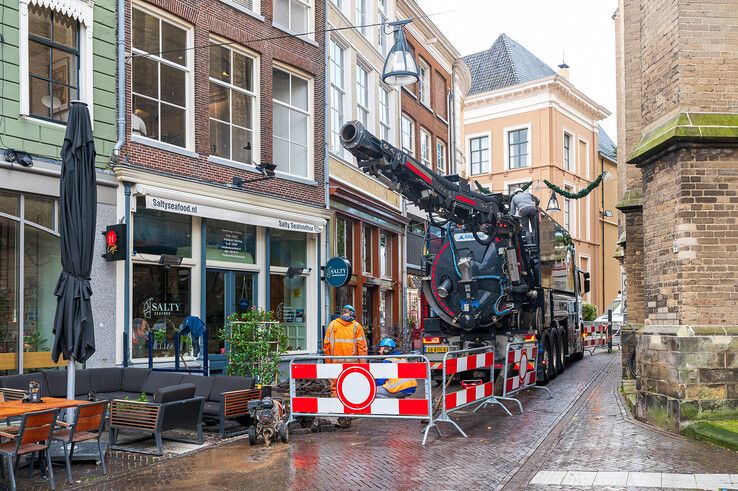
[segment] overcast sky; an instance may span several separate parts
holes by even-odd
[[[462,55],[466,55],[488,49],[499,35],[503,32],[526,48],[554,69],[560,64],[564,53],[566,62],[571,68],[571,82],[594,100],[608,109],[613,115],[601,123],[612,139],[616,142],[616,123],[615,118],[616,104],[614,23],[612,16],[617,7],[617,0],[424,0],[417,0],[427,14],[440,13],[431,17]]]

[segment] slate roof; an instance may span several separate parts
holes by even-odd
[[[555,75],[555,71],[524,47],[503,33],[496,40],[488,50],[462,57],[471,71],[472,82],[468,95],[472,95],[495,90],[531,81],[545,78]]]
[[[605,156],[607,158],[616,163],[616,145],[607,134],[603,128],[598,124],[598,152]]]

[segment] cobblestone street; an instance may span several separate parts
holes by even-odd
[[[292,433],[290,446],[276,444],[271,447],[249,447],[245,439],[231,440],[203,451],[129,470],[84,484],[99,489],[262,489],[266,488],[307,490],[350,489],[570,489],[578,483],[586,483],[577,489],[587,489],[594,483],[595,471],[633,489],[658,475],[658,486],[668,487],[672,474],[725,474],[723,482],[730,483],[730,474],[738,474],[738,453],[656,430],[630,419],[618,394],[620,354],[599,352],[569,366],[566,373],[549,384],[555,399],[548,400],[543,393],[531,392],[521,397],[526,413],[508,418],[498,407],[489,407],[473,415],[463,411],[454,417],[470,438],[461,438],[450,425],[441,423],[442,439],[432,432],[426,447],[420,445],[422,425],[416,421],[356,420],[350,430],[325,431],[315,434],[300,429]]]

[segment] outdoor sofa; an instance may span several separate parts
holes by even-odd
[[[143,392],[149,402],[153,402],[158,389],[185,384],[195,385],[194,397],[204,398],[202,417],[218,421],[220,436],[225,436],[225,421],[232,418],[247,427],[250,423],[247,406],[249,400],[260,398],[260,390],[254,388],[254,380],[250,377],[226,376],[200,376],[130,367],[110,367],[102,368],[81,369],[76,371],[75,394],[76,398],[87,398],[89,392],[94,392],[97,400],[110,400],[119,399],[131,401],[137,401]],[[17,398],[27,391],[31,380],[37,380],[41,386],[41,396],[66,397],[67,372],[62,369],[16,375],[0,376],[0,391],[4,392],[7,399]]]

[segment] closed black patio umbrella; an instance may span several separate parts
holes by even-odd
[[[95,351],[94,326],[90,298],[92,294],[90,282],[96,225],[96,205],[95,148],[87,105],[79,101],[74,101],[71,106],[65,137],[61,151],[62,165],[60,184],[60,239],[62,270],[55,291],[58,298],[53,331],[55,336],[51,357],[56,364],[61,354],[68,362],[67,398],[74,398],[75,392],[74,382],[75,362],[85,362]]]

